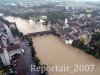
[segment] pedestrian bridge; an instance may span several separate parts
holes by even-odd
[[[50,30],[46,31],[36,32],[26,34],[29,36],[35,36],[48,34],[53,34],[54,32]]]

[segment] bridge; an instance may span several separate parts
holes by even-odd
[[[36,32],[26,34],[29,36],[34,36],[47,34],[51,34],[55,33],[51,30],[47,30],[49,31],[46,31]]]

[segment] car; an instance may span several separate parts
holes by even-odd
[[[20,50],[22,51],[22,53],[26,52],[23,50],[25,49]]]

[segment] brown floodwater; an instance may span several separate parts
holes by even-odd
[[[41,36],[33,37],[34,46],[36,49],[37,55],[40,59],[42,64],[43,63],[46,64],[48,66],[52,67],[57,65],[59,67],[61,66],[62,68],[65,64],[67,66],[65,67],[69,67],[71,68],[64,72],[62,72],[62,69],[60,72],[54,71],[49,71],[49,75],[99,75],[100,73],[100,60],[97,59],[93,57],[92,56],[85,53],[83,51],[73,47],[65,44],[61,39],[53,35],[43,35],[45,36]],[[34,21],[30,20],[25,20],[17,17],[7,16],[9,17],[4,17],[5,19],[10,21],[11,22],[16,22],[18,29],[25,34],[32,32],[35,32],[48,30],[48,27],[46,27],[42,25],[40,24],[42,23],[34,23]],[[95,65],[94,69],[93,66],[93,65]]]
[[[57,65],[58,67],[61,66],[63,67],[63,65],[66,65],[71,67],[71,69],[70,69],[65,72],[60,72],[50,71],[49,74],[52,75],[99,75],[100,73],[100,60],[98,60],[91,56],[83,52],[83,51],[73,47],[65,44],[62,40],[57,37],[53,35],[45,35],[47,36],[43,36],[33,37],[33,39],[34,45],[36,49],[37,55],[40,59],[42,63],[46,64],[51,67]],[[85,68],[87,64],[88,65],[95,65],[94,70],[93,68],[92,73],[91,71],[87,71],[83,69],[83,70],[84,71],[80,72],[81,69],[80,65],[83,65]],[[74,71],[76,67],[75,65],[78,65],[78,72],[74,72]],[[88,67],[91,68],[90,66]]]
[[[18,29],[25,34],[35,32],[44,31],[49,30],[49,27],[47,27],[43,25],[42,24],[41,22],[35,23],[32,19],[28,20],[23,19],[18,17],[8,16],[6,16],[3,18],[11,22],[16,22]]]

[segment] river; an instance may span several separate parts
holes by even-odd
[[[97,59],[93,57],[92,56],[85,53],[83,51],[68,45],[67,45],[62,41],[61,40],[61,39],[53,35],[43,35],[45,36],[41,36],[33,37],[34,46],[36,49],[37,55],[40,59],[42,64],[43,63],[46,64],[51,67],[52,66],[57,66],[55,65],[60,66],[66,65],[70,67],[71,67],[71,69],[65,72],[61,72],[51,71],[50,70],[49,75],[99,75],[100,73],[100,60]],[[17,17],[7,16],[9,17],[4,17],[5,19],[10,21],[11,22],[16,22],[18,29],[25,34],[32,32],[43,31],[48,30],[48,27],[46,27],[42,25],[39,23],[35,24],[37,23],[35,23],[31,20],[25,20]],[[89,66],[89,70],[87,73],[83,68],[83,72],[74,72],[73,69],[74,71],[76,67],[74,66],[77,65],[78,65],[78,68],[80,68],[80,65],[83,65],[83,67],[86,67],[87,64]],[[90,70],[91,66],[89,65],[95,65],[94,70],[93,68],[92,73]],[[81,69],[77,69],[79,70]]]
[[[4,16],[5,19],[11,22],[16,22],[18,29],[25,34],[35,32],[44,31],[49,30],[49,27],[47,27],[43,25],[42,24],[41,22],[35,23],[32,19],[28,20],[23,19],[18,17],[6,16],[8,17]]]

